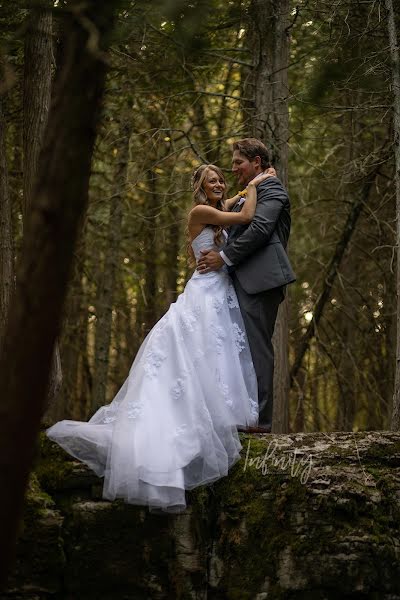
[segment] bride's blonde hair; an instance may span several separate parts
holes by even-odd
[[[197,205],[210,205],[207,195],[204,189],[204,181],[210,170],[214,172],[225,182],[225,177],[220,168],[212,164],[201,164],[194,172],[191,179],[191,185],[193,192],[193,203],[191,209]],[[224,240],[223,232],[223,227],[219,225],[210,225],[214,231],[214,243],[218,245],[222,244]],[[195,266],[196,262],[191,243],[188,227],[186,228],[187,248],[190,260],[190,266]],[[224,210],[225,196],[225,190],[223,196],[220,200],[217,201],[215,208],[222,211]]]

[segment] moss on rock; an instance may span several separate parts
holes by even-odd
[[[34,470],[41,485],[50,492],[59,490],[64,487],[66,478],[73,473],[74,461],[64,450],[50,440],[43,431],[41,432],[38,439],[35,464]]]
[[[127,505],[120,501],[109,503],[101,499],[101,482],[90,470],[71,458],[43,434],[37,447],[36,474],[31,481],[26,500],[26,529],[20,534],[18,576],[14,580],[14,598],[30,585],[39,598],[68,598],[83,597],[87,600],[164,599],[174,598],[178,600],[211,598],[225,600],[300,600],[348,598],[378,598],[382,600],[400,600],[400,434],[390,432],[334,433],[325,434],[257,435],[240,434],[243,447],[241,460],[232,468],[228,476],[211,485],[188,492],[188,511],[180,515],[153,515],[146,508]]]

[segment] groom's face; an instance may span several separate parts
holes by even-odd
[[[237,150],[233,151],[232,164],[232,172],[236,178],[239,186],[245,187],[249,182],[252,179],[261,172],[260,164],[260,158],[256,157],[254,160],[250,160],[242,154]]]

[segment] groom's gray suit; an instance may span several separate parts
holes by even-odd
[[[257,186],[257,204],[254,218],[249,225],[231,226],[223,254],[232,264],[230,271],[238,298],[245,325],[258,383],[259,426],[272,426],[274,356],[272,338],[279,305],[284,298],[285,285],[296,280],[285,250],[289,239],[291,221],[290,214],[290,200],[284,187],[276,177],[270,177]],[[243,207],[237,203],[231,210],[236,213]]]

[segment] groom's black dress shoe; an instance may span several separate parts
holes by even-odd
[[[238,427],[237,430],[238,432],[251,433],[271,433],[271,426],[251,426],[249,427]]]

